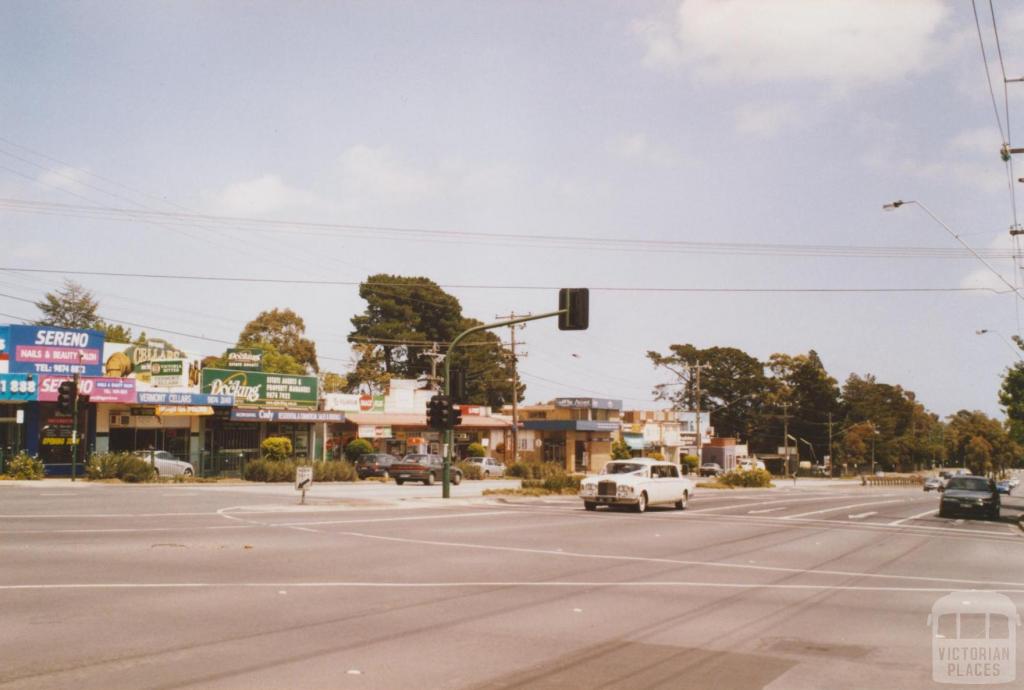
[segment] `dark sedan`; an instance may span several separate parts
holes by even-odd
[[[371,453],[362,455],[356,460],[355,467],[357,474],[360,479],[365,479],[369,477],[381,477],[388,478],[390,475],[390,468],[392,464],[398,462],[398,458],[392,455],[384,453]]]
[[[950,517],[957,514],[974,515],[979,515],[992,520],[998,520],[1000,516],[1001,500],[994,481],[984,477],[976,476],[957,476],[950,479],[944,489],[940,504],[939,517]]]
[[[440,455],[432,454],[408,454],[391,466],[390,473],[396,483],[400,485],[407,481],[419,481],[426,485],[431,485],[443,479],[443,459]],[[453,485],[459,485],[463,478],[461,470],[453,466],[450,469],[450,480]]]

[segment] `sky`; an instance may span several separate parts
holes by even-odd
[[[1001,417],[997,394],[1002,374],[1018,357],[1006,339],[1020,331],[1019,299],[924,210],[977,250],[1011,249],[1012,189],[999,149],[1020,108],[1023,84],[1003,85],[987,2],[977,4],[997,104],[993,107],[971,3],[936,0],[707,0],[548,2],[47,2],[11,0],[0,25],[0,321],[38,318],[32,301],[71,277],[95,292],[104,316],[201,354],[218,354],[260,310],[288,307],[302,315],[326,370],[349,368],[349,319],[365,307],[354,284],[374,273],[429,276],[459,298],[466,315],[486,321],[500,314],[552,311],[559,286],[592,288],[589,330],[561,333],[552,320],[533,322],[520,332],[528,403],[568,395],[621,398],[627,408],[655,408],[652,386],[672,379],[644,356],[675,343],[737,347],[758,358],[815,351],[840,383],[852,373],[903,386],[938,415],[974,408]],[[994,0],[1006,76],[1024,76],[1024,8]],[[70,271],[334,281],[341,284],[303,285],[72,275]],[[832,257],[805,247],[930,248],[940,252],[864,250]],[[1014,284],[1013,259],[990,258],[990,267]],[[821,292],[881,288],[943,288],[928,292]],[[881,206],[897,198],[920,201],[886,214]],[[97,217],[82,206],[123,209]]]

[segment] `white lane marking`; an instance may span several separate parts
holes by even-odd
[[[262,526],[254,523],[250,525],[244,524],[231,524],[225,525],[190,527],[156,528],[98,528],[92,529],[88,528],[72,529],[40,530],[1,530],[0,534],[9,535],[32,534],[91,534],[114,533],[139,533],[162,532],[176,532],[189,531],[197,529],[214,530],[251,528]]]
[[[748,514],[761,514],[775,512],[785,510],[785,507],[776,507],[778,508],[761,509],[748,511]]]
[[[415,521],[469,517],[479,517],[501,515],[518,514],[518,511],[478,511],[461,513],[430,515],[422,515],[382,518],[367,518],[347,520],[300,522],[278,523],[270,523],[265,526],[271,527],[314,526],[345,524],[376,523],[383,523],[403,521]]]
[[[890,526],[897,526],[909,521],[918,519],[935,514],[937,511],[936,507],[929,510],[915,515],[914,515],[887,523]]]
[[[790,520],[803,517],[851,509],[870,505],[887,504],[905,502],[901,499],[884,501],[874,501],[834,507],[787,516],[782,517],[783,520]]]
[[[73,493],[41,493],[37,496],[44,497],[62,497],[73,496]]]
[[[91,590],[261,588],[276,588],[287,587],[299,589],[335,588],[399,589],[474,588],[579,588],[583,587],[606,588],[654,588],[658,587],[740,589],[759,589],[837,591],[948,593],[948,587],[908,587],[778,583],[726,583],[711,581],[668,580],[662,581],[599,581],[503,581],[427,582],[332,581],[310,582],[216,582],[142,583],[69,583],[0,585],[0,591],[43,590]],[[1024,588],[995,588],[982,590],[1010,594],[1024,594]]]
[[[808,502],[819,502],[828,500],[833,498],[838,499],[847,499],[846,495],[839,497],[828,497],[798,498],[794,499],[778,498],[772,500],[749,503],[745,505],[736,505],[718,506],[710,508],[692,510],[686,511],[690,513],[703,513],[721,510],[727,510],[731,508],[747,508],[758,505],[776,505],[783,504],[787,505],[795,503]],[[880,494],[876,497],[888,497],[896,494]],[[695,502],[701,499],[694,497]]]
[[[1015,534],[1005,534],[1002,530],[972,529],[961,529],[951,526],[946,527],[923,525],[902,525],[897,531],[885,523],[855,523],[809,518],[792,519],[783,523],[784,518],[777,516],[757,516],[733,514],[696,515],[698,511],[689,510],[682,512],[647,512],[643,518],[644,521],[673,521],[683,525],[683,521],[700,520],[715,522],[733,520],[746,521],[763,525],[773,525],[784,524],[810,529],[822,526],[856,532],[877,531],[896,532],[918,536],[968,536],[990,540],[1019,542],[1019,538],[1015,538]],[[593,519],[592,515],[583,511],[581,507],[567,508],[548,508],[538,509],[526,506],[520,506],[526,508],[518,512],[534,514],[573,514],[580,520]],[[637,521],[637,517],[604,513],[600,519]]]
[[[218,513],[206,511],[208,512],[151,513],[141,513],[137,514],[127,513],[92,514],[34,514],[0,515],[0,519],[82,519],[105,518],[129,518],[152,517],[172,517],[195,516],[208,516],[215,515]]]
[[[339,534],[367,539],[411,544],[498,551],[512,553],[559,556],[584,559],[651,563],[716,568],[776,572],[804,575],[817,575],[847,577],[978,584],[987,586],[1002,585],[1014,587],[1024,587],[1024,582],[991,581],[936,577],[827,570],[806,569],[777,566],[765,566],[712,561],[699,561],[665,558],[601,554],[545,549],[540,549],[418,539],[377,535],[354,532],[340,532]]]
[[[854,520],[858,520],[866,518],[870,516],[878,514],[877,511],[868,511],[870,512],[861,513],[853,515],[848,515],[848,519]]]

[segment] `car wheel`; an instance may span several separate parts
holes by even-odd
[[[483,477],[485,479],[489,479],[490,477],[490,473],[489,471],[485,471]]]
[[[938,516],[941,518],[945,518],[949,517],[949,511],[944,507],[940,505]]]
[[[646,492],[641,492],[636,505],[634,509],[636,513],[644,513],[647,508],[648,498]]]
[[[429,486],[434,484],[435,480],[434,474],[431,472],[429,472],[424,480],[424,485]]]
[[[462,477],[461,473],[455,473],[450,477],[452,485],[458,485],[462,482]]]
[[[590,501],[584,501],[584,506],[585,510],[590,511],[596,511],[597,506],[596,502]]]
[[[395,480],[396,484],[400,486],[404,484],[404,480],[402,479],[397,479]]]
[[[193,471],[190,469],[186,468],[183,473],[184,477],[189,477],[193,476]]]
[[[678,510],[685,510],[687,506],[688,500],[688,490],[683,492],[684,493],[681,499],[675,503],[675,508]]]

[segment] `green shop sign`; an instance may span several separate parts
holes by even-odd
[[[237,406],[284,407],[316,407],[318,403],[318,379],[314,376],[299,376],[283,374],[215,369],[203,369],[201,376],[201,393],[212,395],[233,395]]]
[[[227,350],[227,366],[229,369],[253,371],[258,371],[262,369],[262,364],[263,350],[254,348],[232,348]]]

